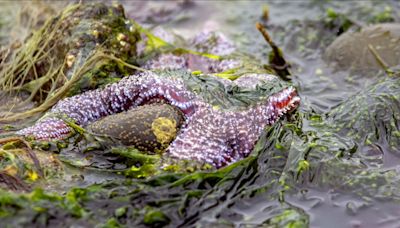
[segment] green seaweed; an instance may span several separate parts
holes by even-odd
[[[3,223],[12,226],[66,226],[135,227],[152,226],[189,227],[253,226],[276,227],[308,227],[310,222],[309,215],[301,209],[289,203],[288,196],[298,193],[305,186],[317,189],[332,189],[357,195],[366,201],[381,200],[399,201],[400,176],[396,169],[384,167],[379,146],[386,145],[385,151],[397,156],[399,145],[400,117],[398,71],[392,77],[378,75],[376,83],[364,89],[325,114],[315,113],[307,103],[302,104],[301,109],[266,129],[249,157],[218,170],[188,161],[163,160],[159,155],[146,155],[135,149],[104,145],[107,139],[91,138],[83,130],[62,144],[51,142],[39,144],[30,141],[33,149],[54,150],[61,155],[77,153],[71,147],[83,148],[87,156],[117,156],[128,168],[110,170],[127,176],[121,180],[104,181],[99,184],[69,189],[62,193],[53,193],[39,188],[21,193],[0,190],[0,216]],[[252,92],[235,88],[227,89],[201,72],[189,74],[177,71],[159,72],[166,77],[180,75],[190,88],[215,106],[230,108],[240,108],[261,100],[266,96],[290,84],[284,82],[262,85]],[[96,61],[105,60],[105,67],[112,62],[110,68],[142,70],[129,63],[108,53],[104,53],[87,66],[88,70]],[[12,152],[27,144],[14,140],[3,143],[2,150],[6,151],[7,159],[1,160],[2,165],[17,160]],[[240,75],[242,69],[235,69],[216,76],[232,79]],[[171,47],[156,39],[148,44],[153,47],[152,51],[159,52],[157,48]],[[326,42],[313,38],[315,34],[307,34],[310,39],[303,42],[310,47],[316,42]],[[328,17],[337,24],[338,13],[328,11]],[[92,74],[101,75],[98,70],[85,75],[89,82]],[[43,84],[42,80],[34,81],[27,88]],[[115,80],[104,75],[104,85]],[[87,145],[79,144],[80,137],[88,140]],[[339,26],[346,30],[346,24],[339,20]],[[106,167],[95,171],[111,172]],[[246,71],[251,70],[254,65],[248,64]],[[84,165],[75,165],[79,168],[91,168]],[[256,66],[254,71],[266,72]]]

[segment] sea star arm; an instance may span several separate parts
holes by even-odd
[[[187,126],[185,126],[177,137],[168,148],[167,153],[170,157],[187,160],[194,160],[211,164],[217,167],[220,167],[232,162],[236,161],[239,157],[232,154],[234,151],[230,144],[227,142],[228,136],[234,134],[234,129],[232,125],[230,125],[231,119],[225,119],[225,113],[214,109],[208,104],[204,103],[202,104],[198,104],[195,114],[187,120]]]
[[[210,163],[217,167],[221,167],[245,157],[250,153],[265,127],[274,123],[284,114],[294,109],[298,106],[300,99],[293,87],[286,88],[272,95],[265,100],[243,111],[217,110],[187,89],[182,80],[171,77],[161,77],[154,73],[148,72],[124,79],[101,90],[92,91],[60,101],[49,113],[54,114],[62,114],[72,119],[78,124],[83,126],[102,117],[127,110],[154,100],[162,99],[181,110],[185,114],[186,122],[180,133],[167,150],[168,155],[175,158]],[[37,139],[44,139],[63,138],[73,130],[62,120],[53,116],[38,121],[34,126],[21,130],[18,134],[27,135],[32,135]]]
[[[186,89],[182,81],[171,77],[161,77],[151,72],[146,72],[123,79],[119,82],[108,86],[104,88],[86,92],[82,94],[65,99],[59,102],[48,112],[52,117],[45,117],[41,120],[31,127],[22,130],[16,133],[27,136],[29,135],[41,140],[60,139],[67,137],[73,130],[63,121],[53,116],[59,114],[65,115],[73,120],[77,124],[83,126],[100,118],[106,116],[128,110],[151,101],[153,99],[162,99],[182,110],[189,117],[194,111],[193,105],[196,96]]]
[[[266,101],[265,101],[254,106],[244,111],[225,111],[214,110],[211,106],[206,104],[200,105],[194,115],[188,120],[188,124],[183,131],[170,146],[167,151],[168,155],[174,158],[189,160],[194,160],[211,164],[217,167],[221,167],[234,162],[249,155],[266,126],[274,124],[281,116],[297,107],[299,103],[300,99],[297,95],[296,91],[292,86],[270,96]]]

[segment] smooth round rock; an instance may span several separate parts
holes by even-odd
[[[369,45],[373,48],[389,67],[400,64],[400,24],[392,24],[388,23],[386,24],[379,24],[366,27],[358,32],[347,32],[338,37],[326,50],[324,54],[324,60],[330,64],[334,64],[337,69],[345,70],[350,68],[363,70],[366,69],[382,69],[382,67],[370,50]]]
[[[125,145],[133,146],[138,149],[144,152],[154,153],[161,152],[167,148],[170,142],[174,140],[179,131],[180,127],[183,123],[183,115],[181,111],[170,105],[166,104],[152,104],[148,105],[140,106],[125,112],[112,115],[103,118],[91,124],[86,128],[94,134],[104,135],[121,141]]]

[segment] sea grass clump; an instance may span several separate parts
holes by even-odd
[[[26,101],[37,101],[38,107],[25,113],[11,114],[2,120],[11,120],[21,119],[34,113],[43,112],[57,102],[61,97],[78,93],[88,89],[92,89],[131,73],[123,64],[127,59],[136,56],[136,43],[139,37],[134,26],[125,17],[123,8],[119,6],[109,6],[99,3],[79,4],[68,6],[58,15],[48,20],[43,27],[33,33],[23,46],[6,62],[2,63],[0,74],[0,89],[11,94],[22,93],[28,94]]]

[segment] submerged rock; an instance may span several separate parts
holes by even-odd
[[[183,115],[178,109],[166,104],[152,104],[150,105],[140,106],[128,111],[108,116],[101,119],[89,125],[87,129],[94,133],[108,136],[119,140],[126,145],[131,145],[144,152],[154,153],[163,151],[176,136],[183,121]]]
[[[349,138],[353,138],[361,145],[371,146],[370,145],[384,142],[388,148],[386,149],[399,155],[400,154],[398,149],[400,145],[400,80],[395,77],[386,77],[378,81],[373,85],[371,85],[338,106],[329,113],[329,120],[334,127]]]
[[[326,50],[324,57],[325,61],[331,64],[334,64],[337,69],[345,70],[350,68],[357,69],[383,69],[373,52],[375,50],[379,56],[389,67],[400,64],[400,24],[392,24],[388,23],[386,24],[379,24],[363,28],[360,32],[346,32],[336,39]]]

